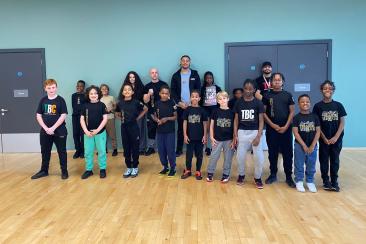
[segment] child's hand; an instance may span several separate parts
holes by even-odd
[[[327,145],[331,144],[335,144],[337,142],[338,138],[339,137],[336,136],[332,137],[331,140],[330,138],[328,142],[329,144]]]
[[[231,145],[230,143],[230,148],[234,150],[236,150],[236,146],[235,141],[233,138]]]
[[[46,128],[45,131],[48,135],[53,135],[54,133],[54,131],[50,128]]]
[[[169,120],[166,118],[161,118],[160,120],[161,124],[163,124],[167,122]]]
[[[212,147],[216,147],[218,143],[213,137],[211,137],[211,141]]]
[[[207,137],[205,135],[202,139],[202,143],[205,144],[207,143]]]
[[[238,143],[238,139],[235,135],[233,138],[233,142],[236,147]]]
[[[279,130],[276,131],[282,134],[286,132],[288,128],[284,126],[282,127],[280,127]]]
[[[91,137],[93,136],[92,132],[88,131],[86,131],[85,134],[86,136]]]
[[[252,143],[253,146],[258,146],[260,142],[261,137],[260,136],[256,136]]]
[[[309,152],[309,148],[305,145],[302,146],[302,147],[305,153],[308,153]]]
[[[271,127],[278,132],[281,127],[279,125],[275,124]]]
[[[329,145],[330,143],[328,139],[324,137],[323,139],[322,137],[322,139],[326,145]]]
[[[156,122],[158,125],[162,125],[162,123],[160,119],[157,119]]]
[[[189,144],[190,140],[189,141],[188,135],[187,137],[185,134],[184,139],[185,144]]]
[[[98,131],[96,130],[91,130],[91,133],[93,136],[98,134]]]
[[[313,153],[315,146],[310,146],[308,149],[307,153],[309,154]]]

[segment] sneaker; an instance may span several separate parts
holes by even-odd
[[[295,186],[296,186],[297,191],[301,192],[305,192],[305,190],[304,186],[303,181],[297,181]]]
[[[323,183],[323,189],[327,191],[331,191],[332,190],[332,186],[330,182],[328,181],[327,181]]]
[[[331,185],[331,190],[337,192],[341,191],[340,190],[340,188],[337,182],[333,183]]]
[[[207,176],[206,181],[208,182],[212,182],[213,180],[213,174],[212,173],[208,173]]]
[[[178,157],[182,155],[182,151],[181,150],[177,150],[176,153],[176,157]]]
[[[114,149],[112,153],[112,156],[117,156],[118,154],[118,153],[117,149]]]
[[[138,168],[132,168],[131,177],[134,178],[138,176]]]
[[[174,169],[170,169],[169,174],[168,172],[168,177],[174,177],[176,173],[176,170]]]
[[[254,179],[256,187],[259,189],[263,189],[263,184],[261,178],[257,179]]]
[[[277,181],[277,178],[275,174],[270,174],[268,178],[265,180],[265,184],[271,184]]]
[[[79,157],[82,159],[84,158],[84,153],[80,153]]]
[[[154,148],[150,148],[150,146],[145,153],[145,156],[148,156],[155,153],[155,152]]]
[[[48,176],[48,172],[42,171],[42,170],[38,172],[31,177],[31,179],[37,179]]]
[[[221,179],[221,183],[227,183],[229,180],[229,175],[227,175],[223,174]]]
[[[210,156],[211,154],[212,149],[210,148],[206,148],[205,151],[207,156]]]
[[[165,168],[159,172],[159,174],[164,175],[168,173],[169,172],[169,168]]]
[[[140,151],[139,154],[140,156],[144,156],[145,155],[145,151]]]
[[[100,172],[100,178],[106,178],[106,170],[105,169],[101,169]]]
[[[124,173],[123,176],[123,178],[127,178],[130,177],[132,172],[132,168],[127,168]]]
[[[93,173],[90,169],[90,171],[88,170],[86,171],[85,171],[81,177],[81,179],[86,179],[91,176],[93,175]]]
[[[202,175],[200,171],[196,171],[195,174],[196,180],[202,180],[203,176],[202,178]]]
[[[318,192],[317,191],[316,187],[314,183],[307,183],[307,186],[310,192],[314,193]]]
[[[236,185],[243,185],[244,183],[245,175],[239,175],[236,183],[238,184]]]
[[[80,156],[79,152],[77,151],[76,151],[73,156],[73,159],[79,158]]]
[[[181,179],[185,179],[191,176],[192,174],[191,175],[191,170],[186,169],[185,168],[181,177]]]
[[[296,185],[292,178],[292,177],[288,178],[286,180],[287,185],[291,188],[296,188]]]
[[[68,179],[69,175],[67,170],[63,171],[62,170],[61,179],[66,180],[64,179]]]

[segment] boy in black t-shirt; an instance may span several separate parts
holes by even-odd
[[[76,88],[76,92],[72,94],[72,105],[73,111],[72,115],[73,137],[75,148],[75,152],[73,156],[74,159],[79,158],[84,158],[84,143],[83,138],[84,136],[83,131],[80,124],[80,118],[85,101],[85,81],[81,80],[80,79],[77,83]]]
[[[293,133],[295,137],[295,144],[294,151],[295,155],[294,162],[295,169],[294,170],[295,177],[296,187],[299,192],[305,192],[304,183],[303,185],[304,175],[304,162],[306,166],[305,174],[306,178],[307,186],[310,192],[318,192],[314,183],[314,176],[316,171],[317,145],[317,141],[319,140],[320,132],[320,123],[318,118],[315,114],[310,112],[310,97],[306,94],[304,94],[299,96],[298,100],[300,111],[293,119]]]
[[[265,108],[264,118],[267,124],[266,136],[268,147],[268,156],[270,164],[270,175],[265,182],[267,184],[271,184],[277,180],[277,164],[279,151],[282,153],[284,170],[286,175],[286,183],[292,188],[296,187],[292,177],[293,151],[293,143],[291,125],[294,114],[294,102],[292,96],[289,92],[282,90],[284,79],[283,75],[280,73],[274,73],[272,76],[272,90],[268,92],[264,95],[262,100]]]
[[[196,165],[196,170],[195,175],[197,180],[202,180],[201,169],[203,157],[203,145],[207,143],[207,137],[206,133],[207,129],[207,115],[204,108],[199,106],[200,94],[198,90],[193,90],[190,97],[191,105],[184,111],[183,118],[184,120],[183,125],[184,141],[187,145],[186,152],[186,167],[181,178],[185,179],[191,176],[191,172],[193,152],[194,152],[197,160]]]
[[[61,179],[68,179],[67,160],[66,145],[67,131],[65,123],[65,119],[67,114],[67,109],[65,101],[62,97],[57,95],[57,82],[53,79],[48,79],[44,81],[44,88],[48,95],[41,99],[36,112],[37,121],[41,127],[40,136],[40,140],[42,160],[41,170],[30,178],[33,179],[37,179],[43,177],[48,176],[49,165],[53,143],[55,143],[59,157],[61,169]]]
[[[220,106],[220,107],[215,110],[212,115],[210,125],[210,134],[212,146],[212,151],[210,159],[207,170],[207,181],[209,182],[213,181],[213,177],[216,167],[218,161],[223,150],[224,155],[223,174],[221,180],[222,183],[226,183],[229,181],[232,162],[232,158],[234,153],[235,142],[233,139],[233,132],[234,114],[232,110],[228,106],[228,95],[226,91],[222,91],[217,94],[217,100]]]
[[[333,82],[327,80],[321,84],[321,91],[323,95],[323,100],[314,105],[313,112],[319,116],[321,127],[321,133],[319,141],[319,157],[321,173],[323,181],[323,188],[326,190],[340,191],[338,181],[339,157],[342,147],[343,132],[345,123],[345,118],[347,114],[342,104],[332,99],[333,94],[335,90],[335,86]],[[329,165],[330,167],[330,182],[329,179]]]

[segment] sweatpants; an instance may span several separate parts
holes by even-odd
[[[232,142],[232,140],[229,140],[225,141],[218,141],[217,145],[212,147],[212,151],[210,156],[210,160],[208,165],[207,172],[213,175],[216,169],[217,163],[223,150],[224,154],[223,175],[230,176],[231,167],[232,163],[232,159],[234,152],[234,151],[230,146]]]
[[[108,119],[105,127],[108,137],[111,138],[112,149],[114,150],[117,149],[116,131],[115,126],[115,118],[111,118],[113,119]],[[106,142],[107,144],[107,141]]]
[[[103,132],[94,136],[90,137],[84,135],[85,158],[86,164],[86,170],[89,171],[93,170],[94,149],[97,147],[99,168],[102,169],[106,169],[107,164],[106,159],[107,161],[106,150],[106,131],[104,130]]]
[[[149,113],[147,115],[147,133],[148,137],[147,140],[147,147],[155,149],[156,145],[156,135],[157,123],[152,119],[151,115],[153,114]]]
[[[80,115],[72,115],[73,136],[73,138],[76,152],[78,152],[80,156],[84,154],[84,133],[81,126],[80,121]]]
[[[137,122],[139,129],[139,151],[141,152],[145,152],[147,145],[146,128],[146,115],[144,115],[141,119],[137,121]]]
[[[57,149],[59,160],[61,171],[63,172],[67,171],[67,159],[66,146],[66,142],[67,136],[65,135],[66,136],[49,135],[43,131],[41,131],[40,134],[40,142],[42,159],[41,170],[45,172],[48,172],[49,168],[49,164],[51,156],[51,152],[53,144],[54,142],[55,144]]]
[[[202,162],[203,158],[203,146],[204,146],[201,140],[191,140],[186,146],[186,169],[191,170],[192,166],[193,153],[195,154],[196,160],[196,171],[201,171]]]
[[[264,160],[264,155],[262,145],[263,145],[261,141],[259,142],[258,146],[253,146],[252,143],[255,138],[256,138],[258,131],[259,130],[238,130],[238,141],[237,154],[238,172],[240,176],[244,176],[245,174],[245,169],[246,157],[248,150],[253,150],[254,160],[255,164],[254,165],[254,178],[256,179],[260,179],[262,175]]]
[[[329,145],[325,144],[320,138],[319,143],[319,158],[321,174],[322,179],[324,183],[329,181],[329,172],[330,170],[330,175],[331,183],[337,183],[338,181],[338,174],[340,163],[339,156],[342,149],[342,140],[337,141],[335,144]]]
[[[127,168],[137,168],[139,164],[139,128],[137,123],[135,122],[131,122],[133,123],[121,124],[121,131],[122,143],[124,152],[125,162]]]
[[[157,133],[157,144],[160,161],[164,168],[168,168],[168,163],[169,163],[171,170],[175,170],[176,164],[176,155],[174,150],[175,138],[175,133],[173,132],[171,133]]]
[[[292,129],[290,126],[287,131],[283,134],[279,133],[269,126],[267,126],[266,135],[267,142],[268,148],[268,156],[270,164],[270,171],[271,175],[276,175],[278,170],[277,164],[278,162],[278,156],[281,151],[282,154],[284,171],[286,175],[286,178],[290,178],[292,174],[293,156],[293,144]]]

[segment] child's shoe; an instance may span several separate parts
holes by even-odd
[[[254,179],[256,187],[259,189],[263,189],[263,184],[261,178],[257,179]]]
[[[181,177],[181,179],[185,179],[191,176],[191,170],[186,169],[185,168]]]
[[[67,170],[63,170],[65,171],[62,171],[61,175],[61,179],[64,179],[62,180],[68,179],[69,175]]]
[[[331,190],[337,192],[341,191],[340,190],[340,186],[339,188],[338,182],[332,182],[331,185]]]
[[[303,181],[298,181],[300,182],[296,182],[296,187],[297,191],[301,192],[305,192],[305,187],[304,189]]]
[[[213,174],[212,173],[208,173],[207,176],[206,181],[208,182],[212,182],[213,180]]]
[[[159,172],[159,174],[164,175],[168,173],[169,172],[169,168],[165,168]]]
[[[130,177],[132,172],[132,168],[127,168],[124,173],[123,176],[123,178],[127,178]]]
[[[42,170],[38,172],[31,177],[31,179],[36,179],[48,176],[48,172],[42,171]]]
[[[168,174],[168,177],[174,177],[176,173],[176,170],[172,168],[171,168]]]
[[[86,170],[88,171],[85,171],[81,177],[81,179],[86,179],[93,175],[93,172],[90,170]]]
[[[101,169],[100,172],[100,178],[106,178],[106,170],[105,169]]]
[[[224,173],[221,179],[221,183],[227,183],[229,180],[229,175],[226,175]]]
[[[134,178],[138,176],[138,168],[132,168],[131,177]]]
[[[202,175],[200,171],[196,171],[195,174],[196,180],[202,180]]]
[[[310,192],[314,193],[318,192],[317,191],[316,187],[314,183],[307,183],[307,186]]]
[[[245,175],[239,175],[237,181],[237,185],[243,185],[244,183]]]
[[[332,186],[330,182],[328,181],[327,181],[323,183],[323,189],[327,191],[331,191],[332,190]]]

